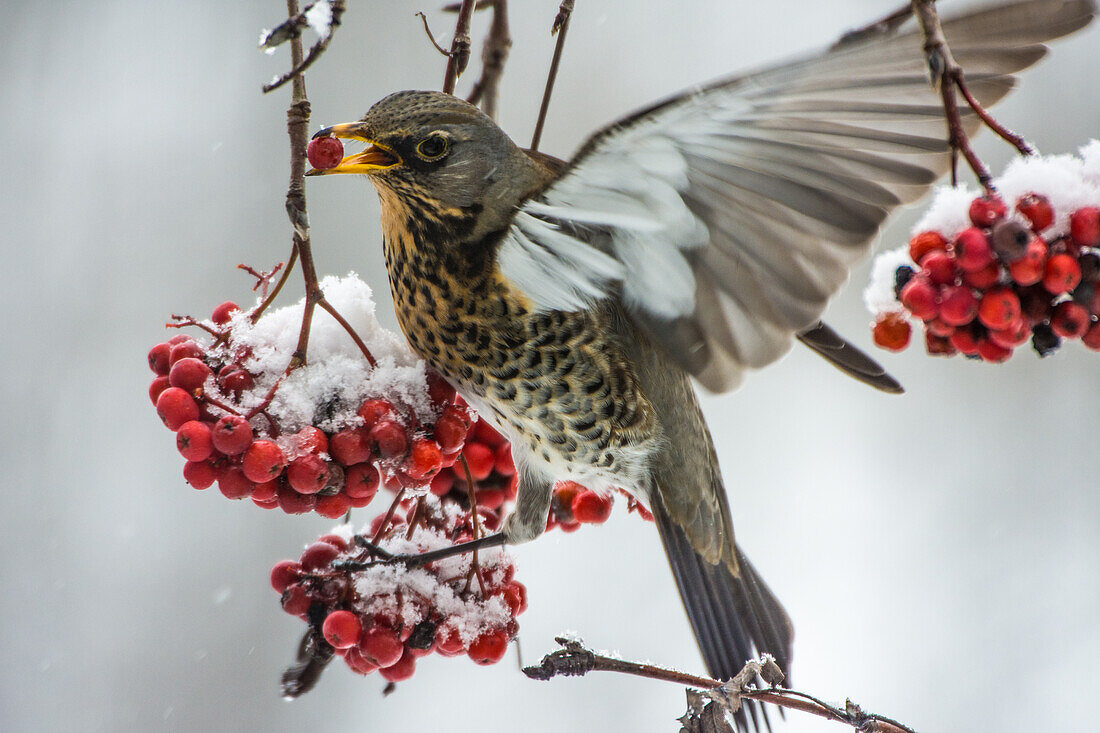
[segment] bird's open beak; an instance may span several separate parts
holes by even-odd
[[[363,135],[361,123],[345,123],[322,129],[315,134],[313,138],[332,136],[339,138],[363,141],[368,143],[368,147],[360,153],[344,157],[336,167],[322,170],[311,169],[304,175],[313,176],[336,174],[369,174],[401,164],[401,158],[392,149],[371,140]]]

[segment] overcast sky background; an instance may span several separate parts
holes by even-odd
[[[288,67],[287,50],[268,57],[254,47],[260,30],[280,22],[280,2],[94,2],[6,4],[0,26],[0,208],[4,247],[0,459],[4,471],[0,611],[0,729],[5,731],[520,730],[676,731],[684,700],[681,688],[616,675],[535,683],[518,674],[514,652],[492,669],[433,655],[387,700],[378,677],[361,678],[334,664],[314,692],[291,704],[278,699],[278,674],[291,657],[302,623],[283,614],[267,582],[268,569],[331,526],[320,518],[291,517],[190,490],[179,475],[183,463],[148,402],[145,357],[170,312],[206,313],[225,298],[247,301],[249,281],[233,269],[239,261],[265,267],[287,257],[290,239],[283,204],[287,172],[286,91],[262,97],[259,86]],[[720,453],[741,544],[789,610],[796,627],[794,684],[827,699],[854,701],[926,731],[1090,731],[1100,715],[1096,667],[1100,651],[1100,493],[1097,489],[1098,356],[1073,344],[1042,363],[1025,348],[1003,367],[928,358],[920,348],[881,358],[909,390],[902,398],[882,395],[851,381],[801,349],[748,381],[738,394],[704,401]],[[843,31],[894,9],[896,0],[632,2],[579,0],[542,148],[566,158],[590,131],[636,107],[688,85],[826,44]],[[553,634],[572,628],[594,645],[694,671],[703,670],[653,528],[618,509],[608,526],[549,536],[515,551],[531,600],[520,632],[525,662],[553,649]],[[427,44],[411,3],[350,0],[343,29],[307,79],[316,126],[357,119],[375,100],[399,88],[439,88],[445,63]],[[996,114],[1047,152],[1070,152],[1100,132],[1100,29],[1095,27],[1057,46]],[[375,287],[384,320],[393,325],[380,250],[378,204],[369,183],[344,177],[308,182],[316,258],[322,273],[359,272]],[[555,1],[513,3],[514,46],[503,84],[501,124],[522,143],[529,139],[552,46],[548,32]],[[858,343],[868,345],[864,265],[830,307],[832,324]],[[903,243],[920,206],[893,219],[881,242],[891,248]],[[840,731],[838,724],[791,714],[780,731]],[[977,147],[996,168],[1011,156],[1008,149],[985,136]],[[435,32],[449,37],[451,19],[433,11]]]

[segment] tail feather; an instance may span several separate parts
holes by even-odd
[[[784,672],[789,675],[793,630],[786,613],[777,599],[742,553],[737,551],[740,573],[737,577],[724,563],[712,564],[695,552],[685,532],[670,517],[658,498],[653,503],[653,514],[677,585],[709,674],[716,679],[727,680],[740,671],[746,661],[766,652],[771,654]],[[740,730],[751,728],[761,729],[755,704],[746,704],[736,718]],[[765,712],[762,723],[770,730],[770,723]]]

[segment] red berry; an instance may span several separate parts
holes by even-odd
[[[1100,351],[1100,323],[1093,323],[1088,329],[1082,337],[1082,343],[1091,350]]]
[[[280,484],[277,491],[277,499],[279,507],[287,514],[303,514],[312,511],[316,504],[316,497],[313,495],[300,494],[288,485],[284,484]]]
[[[438,630],[435,640],[434,648],[441,656],[448,657],[457,656],[465,651],[465,647],[458,632],[455,628],[447,626]]]
[[[934,318],[938,313],[938,307],[936,290],[927,278],[918,276],[912,278],[901,290],[899,294],[900,302],[916,317],[923,320]]]
[[[1056,306],[1052,315],[1050,324],[1055,334],[1063,338],[1073,339],[1083,336],[1090,327],[1090,316],[1087,309],[1079,304],[1072,301],[1066,301]]]
[[[413,479],[418,480],[428,479],[435,475],[441,468],[442,460],[442,453],[440,447],[435,441],[428,438],[421,437],[414,440],[402,468],[407,475]]]
[[[297,581],[301,571],[301,567],[300,563],[290,560],[284,560],[277,563],[272,569],[270,575],[270,582],[273,589],[277,592],[281,594],[293,583]]]
[[[515,476],[516,470],[509,443],[504,443],[497,447],[494,452],[495,468],[496,472],[504,476]]]
[[[351,508],[351,500],[345,493],[338,493],[328,496],[318,497],[314,511],[321,516],[331,519],[337,519],[345,515]]]
[[[187,340],[173,345],[169,353],[169,366],[173,365],[178,361],[185,358],[192,358],[201,359],[203,352],[202,348],[193,340]]]
[[[943,336],[926,331],[925,338],[926,351],[929,355],[940,356],[951,356],[958,352],[950,340],[949,335]]]
[[[243,471],[247,478],[258,483],[267,482],[279,476],[287,464],[285,456],[282,450],[275,442],[268,440],[257,440],[250,445],[244,453],[241,464]]]
[[[343,145],[339,139],[331,136],[325,136],[312,139],[307,146],[307,159],[312,167],[319,170],[326,170],[334,168],[339,165],[343,157]]]
[[[970,322],[977,315],[978,307],[978,301],[969,287],[962,286],[948,286],[942,292],[941,297],[940,318],[946,323],[952,326],[960,326]]]
[[[527,592],[526,588],[522,583],[513,580],[503,587],[501,596],[508,606],[513,617],[522,613],[528,608],[527,599]]]
[[[238,369],[228,372],[220,381],[222,388],[230,392],[241,392],[252,388],[254,381],[253,376],[248,372],[242,369]]]
[[[499,509],[506,499],[506,493],[503,489],[497,488],[490,488],[488,489],[478,489],[475,493],[475,502],[479,507],[491,510]]]
[[[1077,243],[1083,246],[1094,247],[1100,245],[1100,208],[1094,207],[1084,207],[1073,212],[1070,216],[1070,234]]]
[[[954,248],[958,265],[964,272],[973,272],[983,269],[993,262],[993,253],[989,241],[984,232],[980,229],[971,227],[960,232],[955,241]]]
[[[461,451],[468,464],[472,478],[476,481],[480,481],[486,479],[492,471],[495,463],[495,457],[492,449],[483,443],[475,442],[469,442]],[[460,472],[459,476],[464,478],[464,474]]]
[[[507,651],[508,639],[504,630],[485,631],[469,646],[468,655],[475,663],[482,665],[494,664],[502,659]]]
[[[430,485],[430,492],[437,497],[445,496],[452,488],[454,484],[454,475],[453,471],[442,471],[432,478]]]
[[[1048,320],[1053,307],[1051,301],[1050,293],[1040,286],[1033,286],[1019,291],[1022,312],[1029,325],[1033,326]]]
[[[327,615],[322,625],[322,633],[330,645],[337,649],[345,649],[357,646],[362,634],[362,625],[355,613],[345,610],[337,610]]]
[[[988,334],[989,340],[1005,348],[1012,349],[1027,342],[1031,335],[1031,329],[1029,323],[1025,318],[1021,317],[1018,321],[1007,328],[1002,330],[990,330]]]
[[[1020,301],[1014,292],[1008,288],[1001,287],[987,291],[981,299],[979,306],[978,317],[981,323],[991,329],[996,330],[1007,328],[1018,320],[1021,314]]]
[[[349,466],[367,461],[371,458],[371,444],[368,430],[362,427],[355,427],[342,430],[334,434],[329,441],[329,451],[333,459],[342,465]]]
[[[378,445],[379,451],[384,458],[391,458],[404,454],[408,444],[406,429],[393,420],[385,419],[375,424],[370,430],[369,435],[371,441]]]
[[[212,376],[212,370],[198,358],[188,357],[175,361],[170,370],[169,379],[171,386],[180,388],[192,393],[196,393],[201,390],[207,378]]]
[[[394,406],[388,400],[380,399],[372,399],[364,402],[356,413],[364,420],[363,427],[368,431],[381,420],[395,414]]]
[[[937,250],[945,250],[947,246],[947,242],[939,232],[933,231],[925,231],[915,235],[910,239],[909,246],[909,254],[914,263],[919,263],[929,252]]]
[[[185,390],[174,387],[169,387],[162,391],[157,400],[156,407],[158,415],[167,427],[174,431],[179,429],[184,423],[199,419],[199,409],[194,399]]]
[[[362,675],[366,675],[378,669],[376,665],[365,659],[357,647],[344,650],[344,658],[345,662],[350,669],[355,672]]]
[[[872,329],[874,343],[879,347],[893,351],[901,351],[908,345],[911,335],[911,327],[909,321],[901,312],[887,312],[878,315]]]
[[[494,449],[507,442],[505,438],[491,425],[485,419],[479,419],[477,423],[473,426],[472,432],[475,440],[485,444]]]
[[[1053,221],[1054,213],[1049,200],[1044,196],[1033,193],[1029,193],[1019,198],[1016,206],[1017,210],[1029,221],[1032,231],[1038,233],[1050,226]]]
[[[989,227],[1004,217],[1007,212],[1007,207],[1001,199],[994,195],[985,195],[972,201],[969,208],[969,218],[975,227]]]
[[[312,603],[305,589],[298,585],[291,585],[283,594],[281,600],[281,604],[284,611],[288,614],[301,617],[306,615]]]
[[[364,631],[359,644],[359,650],[366,659],[380,667],[389,667],[397,663],[401,658],[404,652],[404,645],[396,631],[389,627],[376,625]]]
[[[301,494],[315,494],[323,489],[328,481],[330,474],[329,464],[315,454],[304,454],[291,461],[286,471],[287,479],[291,487]]]
[[[156,374],[162,376],[168,375],[170,367],[169,359],[172,346],[164,342],[153,347],[148,353],[148,362],[151,370]]]
[[[609,517],[612,510],[612,498],[599,495],[595,492],[586,490],[579,493],[574,497],[571,506],[572,512],[576,521],[583,523],[604,523]]]
[[[1072,291],[1081,281],[1081,271],[1076,258],[1068,254],[1054,254],[1047,260],[1042,280],[1044,288],[1051,293],[1056,295]]]
[[[257,483],[251,496],[253,501],[262,504],[267,508],[273,508],[278,505],[277,496],[277,490],[280,482],[274,480]]]
[[[455,389],[436,371],[429,367],[426,374],[429,397],[433,405],[444,406],[453,402],[455,394]]]
[[[155,407],[160,394],[170,386],[168,376],[157,376],[151,383],[149,389],[149,396]]]
[[[1048,247],[1042,239],[1036,237],[1030,240],[1022,256],[1009,264],[1009,272],[1014,282],[1026,286],[1040,282],[1043,278],[1047,259]]]
[[[236,455],[244,452],[253,443],[253,435],[251,425],[242,417],[235,415],[228,415],[221,418],[215,423],[212,433],[212,438],[214,446],[217,450],[226,455]]]
[[[932,283],[939,285],[954,283],[956,271],[955,259],[949,252],[936,250],[929,253],[920,261],[922,272],[928,276]]]
[[[1001,346],[987,339],[983,339],[978,342],[978,353],[982,360],[987,362],[998,363],[1006,361],[1012,354],[1012,350]]]
[[[212,455],[214,449],[211,439],[211,431],[208,425],[197,420],[193,420],[186,423],[179,428],[176,435],[177,448],[182,456],[189,461],[196,462],[204,461]]]
[[[953,346],[961,353],[965,355],[970,356],[978,354],[978,341],[974,336],[971,330],[967,328],[959,328],[949,338]]]
[[[348,467],[345,472],[345,492],[350,498],[371,500],[375,495],[381,479],[375,466],[369,463],[362,463]]]
[[[341,552],[346,551],[349,545],[347,541],[339,535],[330,533],[320,536],[317,541],[327,543],[338,549]]]
[[[412,677],[415,671],[416,661],[416,654],[410,649],[406,648],[397,662],[387,667],[382,667],[379,671],[380,676],[389,682],[398,682],[406,680]]]
[[[940,317],[938,317],[924,323],[926,337],[929,336],[940,338],[945,338],[951,335],[955,329],[954,325],[949,324]]]
[[[236,500],[245,498],[251,495],[255,487],[254,482],[248,480],[241,469],[236,466],[230,466],[220,472],[218,479],[218,487],[222,494],[227,498]]]
[[[240,311],[239,306],[231,301],[226,301],[216,307],[213,311],[211,319],[215,324],[222,325],[228,323],[233,313]]]
[[[328,453],[329,449],[329,440],[327,435],[319,429],[313,426],[305,426],[294,435],[299,451],[317,454]]]
[[[330,543],[318,541],[311,544],[304,550],[300,558],[300,562],[304,571],[309,572],[313,572],[322,570],[328,567],[340,554],[340,550]]]
[[[185,464],[183,471],[183,476],[186,482],[199,491],[210,487],[215,481],[217,477],[217,473],[213,466],[204,461],[202,462],[189,462]]]
[[[433,436],[445,453],[453,453],[461,448],[466,437],[467,431],[467,426],[459,417],[445,412],[436,422],[433,429]]]
[[[962,279],[964,284],[970,287],[980,290],[987,289],[997,283],[1000,277],[1000,269],[995,262],[991,262],[980,270],[968,271],[964,271]]]

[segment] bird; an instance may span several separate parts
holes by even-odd
[[[543,533],[555,482],[568,479],[599,491],[622,487],[650,508],[707,670],[716,679],[729,679],[750,659],[766,651],[789,675],[793,635],[792,620],[735,540],[731,510],[713,440],[700,409],[694,383],[715,394],[733,390],[748,372],[774,363],[799,341],[845,373],[887,393],[902,389],[878,364],[821,321],[822,312],[893,210],[922,196],[953,162],[939,92],[929,82],[920,31],[912,18],[848,35],[823,51],[764,69],[695,86],[594,132],[568,161],[523,149],[474,105],[438,91],[400,91],[377,101],[360,120],[324,128],[316,134],[364,142],[365,149],[311,175],[362,174],[374,185],[380,202],[384,256],[397,320],[410,346],[511,441],[519,478],[517,503],[492,542],[518,545]],[[1084,27],[1097,12],[1093,0],[1024,0],[944,18],[941,26],[974,97],[987,107],[1014,87],[1014,74],[1045,56],[1045,42]],[[973,134],[980,120],[964,108],[963,127]]]

